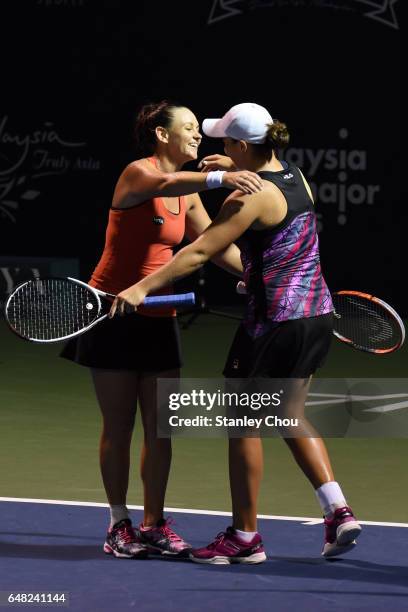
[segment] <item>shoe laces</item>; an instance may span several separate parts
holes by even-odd
[[[117,529],[119,534],[120,539],[125,543],[128,544],[135,542],[135,536],[134,531],[131,525],[129,524],[122,524],[124,525],[120,525]]]
[[[174,522],[172,518],[167,518],[169,519],[166,519],[163,525],[159,527],[160,531],[172,542],[177,541],[182,541],[182,538],[171,529],[169,525],[174,524]]]
[[[212,550],[216,548],[225,538],[227,534],[225,533],[227,532],[222,532],[218,533],[213,542],[210,543],[207,547],[207,549]]]

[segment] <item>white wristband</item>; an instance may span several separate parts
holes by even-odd
[[[218,171],[214,171],[208,172],[208,173],[206,177],[206,184],[208,188],[208,189],[212,189],[217,188],[222,186],[222,182],[223,176],[225,173],[225,171],[216,170]]]

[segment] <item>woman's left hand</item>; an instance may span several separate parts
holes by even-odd
[[[108,316],[111,318],[116,315],[122,316],[128,313],[137,311],[137,307],[142,304],[146,296],[146,292],[141,288],[139,283],[138,283],[123,291],[117,295],[113,303]]]
[[[232,159],[227,156],[222,155],[218,154],[213,154],[205,157],[199,162],[198,167],[202,172],[206,172],[217,170],[222,170],[231,172],[237,170],[237,169]]]

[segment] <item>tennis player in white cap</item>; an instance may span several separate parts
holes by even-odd
[[[263,182],[264,190],[253,194],[232,193],[225,201],[215,220],[194,242],[179,251],[169,263],[118,295],[110,312],[122,314],[129,308],[137,308],[146,296],[197,270],[216,254],[235,242],[240,247],[247,298],[245,316],[235,335],[224,370],[226,378],[263,378],[296,379],[297,392],[291,415],[299,417],[303,425],[301,436],[294,434],[284,438],[294,457],[313,487],[325,518],[325,539],[322,554],[326,557],[340,555],[352,549],[361,529],[335,478],[324,442],[304,417],[304,406],[312,374],[323,364],[329,350],[333,326],[333,303],[321,270],[315,212],[311,190],[299,168],[278,160],[277,151],[289,142],[287,125],[273,119],[265,108],[253,102],[235,105],[221,119],[205,119],[202,129],[207,136],[223,139],[226,156],[209,156],[203,160],[211,171],[211,179],[215,184],[222,181],[223,172],[234,167],[256,172]],[[189,558],[200,563],[260,563],[266,559],[261,537],[257,531],[257,502],[263,467],[262,441],[258,437],[243,437],[229,439],[229,465],[233,520],[232,526],[219,534],[208,546],[193,551]]]

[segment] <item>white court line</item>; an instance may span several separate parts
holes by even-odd
[[[0,502],[36,503],[41,504],[76,506],[91,507],[108,507],[110,506],[106,503],[75,501],[59,500],[47,500],[31,498],[22,498],[0,497]],[[323,522],[322,518],[269,515],[257,514],[258,518],[272,520],[280,520],[301,522],[306,525],[315,525]],[[173,512],[202,515],[223,516],[231,516],[231,512],[195,509],[187,509],[166,507],[163,509],[167,512]],[[408,528],[408,523],[386,522],[365,521],[359,520],[359,524],[378,526]],[[137,505],[126,505],[130,509],[143,510],[143,506]]]
[[[405,402],[399,402],[382,406],[379,406],[372,408],[365,409],[364,412],[371,412],[384,413],[392,411],[400,410],[404,408],[408,408],[408,401],[403,401]]]
[[[393,399],[402,397],[407,398],[407,393],[399,394],[393,394],[372,396],[354,395],[323,394],[314,394],[308,393],[308,398],[312,395],[319,396],[334,397],[337,399],[328,399],[308,401],[304,402],[306,407],[321,405],[330,405],[353,402],[362,402],[376,400]],[[408,407],[408,401],[401,402],[373,408],[365,409],[365,412],[385,412],[402,409]]]
[[[352,399],[356,401],[363,401],[381,399],[387,399],[404,398],[408,397],[408,393],[401,393],[381,395],[367,395],[343,394],[321,393],[313,393],[309,392],[307,396],[325,397],[329,397],[347,399]]]

